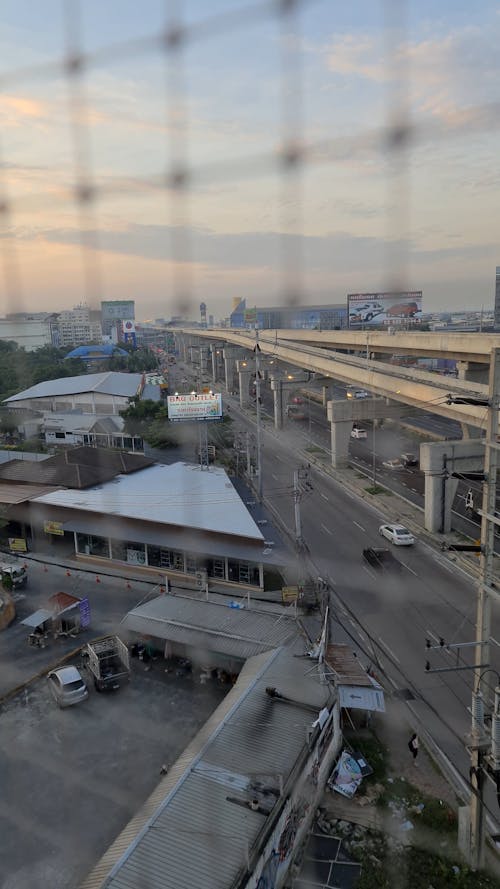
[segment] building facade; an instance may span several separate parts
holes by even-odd
[[[48,345],[52,345],[52,341],[51,314],[43,318],[23,318],[21,317],[0,319],[0,341],[14,341],[19,347],[29,351],[33,351]]]
[[[302,306],[288,307],[284,306],[272,307],[257,307],[256,312],[259,329],[300,329],[323,330],[344,329],[347,325],[347,307],[343,304],[333,304],[331,305]],[[233,310],[230,316],[230,328],[243,328],[247,325],[245,321],[245,312],[247,311],[246,300],[242,299]]]
[[[87,306],[79,305],[70,310],[65,310],[59,313],[52,324],[52,341],[55,346],[63,348],[81,345],[93,342],[101,343],[102,339],[102,332],[100,320],[95,315]]]
[[[108,337],[115,341],[121,338],[121,321],[135,321],[135,300],[113,300],[111,301],[101,301],[101,318],[102,332],[103,336]]]
[[[495,293],[494,312],[494,328],[496,331],[500,331],[500,266],[496,266],[496,271]]]

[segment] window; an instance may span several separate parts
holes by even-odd
[[[77,545],[77,552],[89,555],[93,555],[105,558],[109,558],[109,550],[108,539],[100,536],[77,533],[76,537]]]
[[[207,570],[208,576],[216,578],[224,579],[225,575],[225,566],[224,559],[214,559],[207,560]]]
[[[150,566],[181,571],[184,571],[184,556],[182,552],[169,550],[158,546],[148,545],[147,551],[148,553],[148,563]]]
[[[66,433],[64,432],[55,432],[55,438],[58,439],[65,439],[66,435]]]

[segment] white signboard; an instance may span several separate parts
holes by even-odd
[[[168,410],[168,415],[170,420],[207,420],[220,419],[222,416],[222,398],[221,394],[200,394],[178,395],[168,396],[167,402]]]
[[[395,325],[404,321],[412,324],[420,322],[422,307],[422,291],[405,292],[348,294],[349,328],[359,328]]]

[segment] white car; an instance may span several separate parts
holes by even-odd
[[[361,427],[353,427],[350,434],[352,439],[367,439],[367,430]]]
[[[88,689],[78,669],[73,666],[67,666],[49,672],[47,679],[50,690],[57,704],[62,708],[74,705],[88,698]]]
[[[383,461],[382,465],[383,467],[392,471],[398,471],[404,469],[403,463],[398,459],[391,459],[393,460]]]
[[[379,527],[379,534],[395,545],[412,545],[415,543],[415,539],[411,532],[407,528],[402,525],[396,524],[384,524]]]

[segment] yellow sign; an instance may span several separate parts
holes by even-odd
[[[287,586],[282,588],[282,601],[285,603],[289,602],[293,602],[297,600],[299,595],[299,586]]]
[[[63,525],[61,522],[53,521],[44,521],[44,532],[48,534],[58,535],[63,536],[64,534]]]
[[[27,544],[25,538],[9,538],[9,550],[17,552],[27,552]]]

